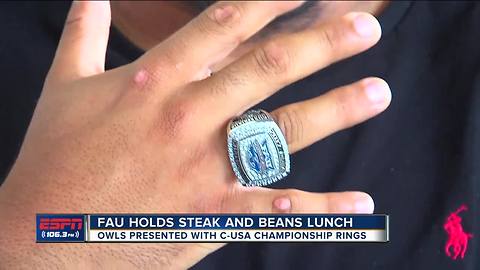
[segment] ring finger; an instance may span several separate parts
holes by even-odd
[[[321,96],[308,100],[287,105],[279,108],[271,113],[285,136],[290,152],[293,153],[300,150],[333,133],[364,121],[378,114],[387,108],[391,99],[391,93],[388,84],[380,78],[367,78],[358,82],[332,90]]]

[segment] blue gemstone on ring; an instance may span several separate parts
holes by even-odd
[[[278,126],[269,114],[262,110],[251,110],[240,116],[234,119],[230,122],[228,134],[228,153],[232,168],[238,180],[245,186],[265,186],[277,181],[287,176],[290,170],[290,162],[287,143],[283,134]]]

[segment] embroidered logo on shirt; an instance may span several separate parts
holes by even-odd
[[[473,237],[473,234],[467,233],[464,230],[462,224],[462,219],[459,215],[460,212],[468,210],[467,205],[462,205],[454,212],[450,214],[447,218],[445,223],[443,227],[449,237],[445,246],[445,252],[447,256],[455,260],[459,257],[463,259],[467,250],[468,244],[469,239]]]

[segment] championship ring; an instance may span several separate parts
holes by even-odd
[[[264,186],[275,182],[287,176],[290,171],[290,161],[287,143],[283,134],[278,126],[270,115],[265,110],[251,110],[238,117],[233,119],[228,126],[228,153],[232,168],[239,182],[246,186]]]

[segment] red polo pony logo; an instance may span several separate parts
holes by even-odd
[[[473,237],[473,235],[465,232],[462,225],[462,219],[459,215],[459,213],[468,209],[464,204],[454,212],[449,215],[444,225],[444,229],[448,235],[448,240],[445,246],[445,251],[446,255],[454,260],[455,260],[459,257],[463,259],[468,246],[469,239]],[[450,253],[452,248],[453,253],[454,254]]]

